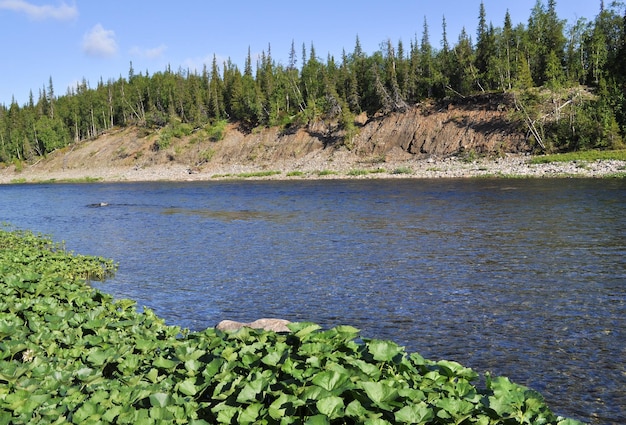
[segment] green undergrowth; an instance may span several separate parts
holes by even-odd
[[[105,277],[116,268],[112,262],[99,258],[74,255],[42,236],[4,229],[0,233],[0,424],[154,424],[158,423],[187,424],[358,424],[574,424],[579,422],[555,416],[538,393],[501,377],[486,377],[478,389],[479,374],[452,361],[430,361],[415,353],[410,354],[393,342],[359,337],[358,329],[342,325],[325,331],[313,323],[292,323],[290,335],[245,328],[229,334],[210,328],[196,334],[166,324],[149,309],[137,309],[133,301],[117,300],[90,287],[84,278]]]
[[[537,164],[544,163],[559,162],[582,161],[614,160],[626,161],[626,150],[589,150],[585,151],[580,151],[556,154],[552,154],[536,156],[531,159],[530,163]]]
[[[236,177],[243,178],[249,178],[268,177],[281,174],[283,173],[280,171],[272,170],[268,170],[266,171],[246,172],[237,174]]]

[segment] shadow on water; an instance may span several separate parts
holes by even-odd
[[[291,219],[296,215],[287,213],[272,213],[261,211],[239,210],[241,211],[226,211],[228,210],[219,211],[207,209],[196,209],[172,208],[163,209],[163,214],[170,215],[180,214],[189,215],[229,222],[230,221],[250,221],[263,220],[279,222],[284,220]]]

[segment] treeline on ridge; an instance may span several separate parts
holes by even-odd
[[[325,62],[318,57],[313,44],[297,51],[293,41],[286,65],[275,62],[269,46],[254,63],[249,50],[243,71],[229,60],[219,66],[216,59],[200,73],[188,70],[136,73],[131,62],[128,78],[100,80],[94,89],[84,80],[61,97],[56,95],[51,78],[36,100],[32,92],[27,104],[20,106],[14,99],[9,106],[0,103],[0,162],[31,160],[76,142],[95,137],[113,127],[135,125],[153,128],[175,125],[194,130],[228,120],[250,130],[259,126],[305,126],[320,120],[334,122],[346,141],[356,134],[354,117],[363,112],[370,114],[400,112],[423,100],[463,97],[485,92],[513,92],[519,103],[539,148],[552,151],[621,147],[626,130],[626,16],[622,2],[612,2],[607,8],[601,0],[599,13],[592,21],[582,18],[571,25],[557,16],[555,0],[537,1],[526,24],[513,25],[508,11],[501,27],[488,23],[484,3],[480,3],[475,42],[464,28],[454,44],[448,40],[445,16],[442,22],[442,39],[438,49],[430,41],[428,22],[424,19],[422,34],[408,43],[385,41],[379,50],[368,56],[362,49],[358,37],[351,53],[344,51],[340,59],[328,55]],[[540,120],[546,92],[553,100],[556,119]],[[581,86],[589,96],[575,95]]]

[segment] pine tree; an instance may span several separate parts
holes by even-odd
[[[346,101],[349,108],[352,113],[357,114],[361,112],[360,99],[356,74],[354,70],[354,63],[349,60],[347,54],[343,50],[342,59],[342,63],[340,69],[343,85],[343,89],[340,93]]]
[[[420,70],[418,74],[418,92],[421,98],[426,98],[434,96],[434,77],[435,71],[433,65],[433,49],[429,39],[429,29],[427,19],[425,16],[424,18],[422,37],[420,47],[420,62],[419,64]]]
[[[288,60],[288,70],[292,70],[296,68],[297,61],[297,57],[295,49],[295,44],[294,40],[292,40],[291,47]]]
[[[501,40],[504,64],[504,74],[505,88],[510,90],[512,88],[513,72],[513,64],[516,60],[514,55],[515,43],[514,34],[509,10],[507,9],[505,16]]]
[[[51,76],[49,77],[48,92],[49,115],[49,118],[54,119],[54,114],[55,100],[56,102],[52,78]]]
[[[485,74],[487,70],[489,50],[488,41],[485,6],[483,1],[481,1],[479,9],[479,20],[477,29],[476,56],[476,67],[481,75]]]
[[[390,39],[388,38],[385,59],[385,85],[379,80],[377,84],[377,92],[385,100],[381,102],[383,106],[388,112],[393,111],[404,111],[408,107],[401,93],[400,87],[398,83],[397,70],[397,62],[399,61],[396,57],[395,51]]]
[[[585,18],[580,18],[575,24],[570,26],[568,33],[568,38],[565,51],[565,68],[566,78],[569,83],[576,84],[584,84],[586,78],[585,49],[585,42],[587,22]]]
[[[531,69],[529,64],[524,55],[521,55],[518,62],[517,77],[514,82],[514,87],[523,90],[528,89],[534,86]]]
[[[481,91],[489,90],[494,88],[498,85],[497,64],[496,66],[497,59],[495,37],[495,31],[492,24],[487,25],[486,20],[486,14],[484,4],[481,0],[479,12],[479,22],[477,32],[476,55],[476,67],[478,75],[476,83]]]
[[[459,36],[458,41],[454,49],[452,72],[450,79],[450,86],[454,91],[463,96],[471,94],[476,76],[476,72],[474,68],[474,53],[471,41],[464,27]]]
[[[447,25],[446,20],[444,15],[442,21],[442,47],[437,57],[438,67],[442,73],[442,82],[443,86],[447,89],[450,85],[454,71],[454,64],[447,35]]]
[[[564,28],[564,21],[560,20],[556,12],[556,0],[548,0],[548,9],[544,7],[540,0],[538,0],[531,13],[528,26],[528,35],[527,54],[534,81],[538,86],[546,82],[546,69],[552,53],[558,58],[562,66],[564,61],[564,49],[566,42],[563,32]]]

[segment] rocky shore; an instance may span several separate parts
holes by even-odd
[[[71,168],[52,170],[37,165],[27,166],[20,171],[11,167],[0,170],[0,184],[82,181],[119,182],[159,181],[201,181],[225,179],[268,179],[275,180],[298,179],[363,179],[386,178],[471,178],[482,177],[505,178],[523,177],[532,178],[553,178],[574,177],[595,178],[608,177],[626,172],[626,161],[607,160],[590,162],[578,161],[538,164],[532,164],[530,156],[521,154],[508,154],[500,158],[492,159],[482,158],[474,160],[462,159],[455,157],[408,160],[397,160],[363,161],[346,154],[336,153],[330,158],[312,157],[289,161],[280,161],[273,164],[229,164],[225,165],[215,164],[198,169],[192,169],[182,164],[175,163],[141,167],[100,167],[96,164],[87,168]]]

